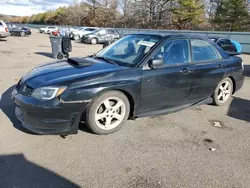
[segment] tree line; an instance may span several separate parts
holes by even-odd
[[[29,17],[14,17],[7,21],[14,22],[40,24],[63,25],[86,26],[111,27],[136,28],[166,29],[189,30],[213,30],[236,31],[250,31],[250,17],[249,0],[92,0],[80,1],[74,0],[70,6],[66,7],[61,7],[55,10],[51,10],[46,12],[33,15]]]

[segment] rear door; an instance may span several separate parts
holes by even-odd
[[[105,35],[107,35],[107,31],[104,29],[103,29],[99,31],[98,34],[98,43],[104,43],[106,40],[107,36]]]
[[[107,36],[106,40],[109,41],[113,41],[114,40],[114,36],[115,34],[114,30],[110,29],[107,29]]]
[[[222,58],[216,48],[209,41],[201,39],[191,39],[191,46],[193,66],[194,68],[192,83],[192,87],[190,95],[190,101],[197,102],[201,100],[205,99],[211,96],[219,82],[223,79],[226,73],[226,60],[222,59]]]
[[[142,72],[141,91],[141,98],[139,110],[141,112],[164,109],[168,108],[172,108],[183,105],[189,102],[188,100],[190,92],[191,83],[192,77],[192,65],[190,62],[190,58],[189,43],[188,39],[175,39],[170,41],[167,41],[153,57],[152,59],[163,59],[164,64],[163,67],[151,69],[153,68],[144,67]]]

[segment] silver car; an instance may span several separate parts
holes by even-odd
[[[0,21],[0,38],[4,38],[10,35],[9,30],[5,22],[1,20]]]

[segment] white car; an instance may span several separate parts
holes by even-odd
[[[98,28],[88,27],[84,27],[80,28],[80,29],[73,32],[74,38],[74,40],[79,40],[85,35],[93,32],[97,30],[98,30]]]
[[[1,20],[0,21],[0,38],[4,38],[10,35],[9,30],[5,22]]]
[[[59,30],[59,28],[55,26],[47,26],[49,27],[41,28],[40,27],[39,32],[42,33],[50,34],[54,31]]]

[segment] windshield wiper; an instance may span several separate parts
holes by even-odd
[[[104,60],[109,63],[116,65],[119,65],[115,62],[114,61],[114,60],[101,56],[96,56],[95,53],[92,57],[96,58],[94,59],[99,59]]]

